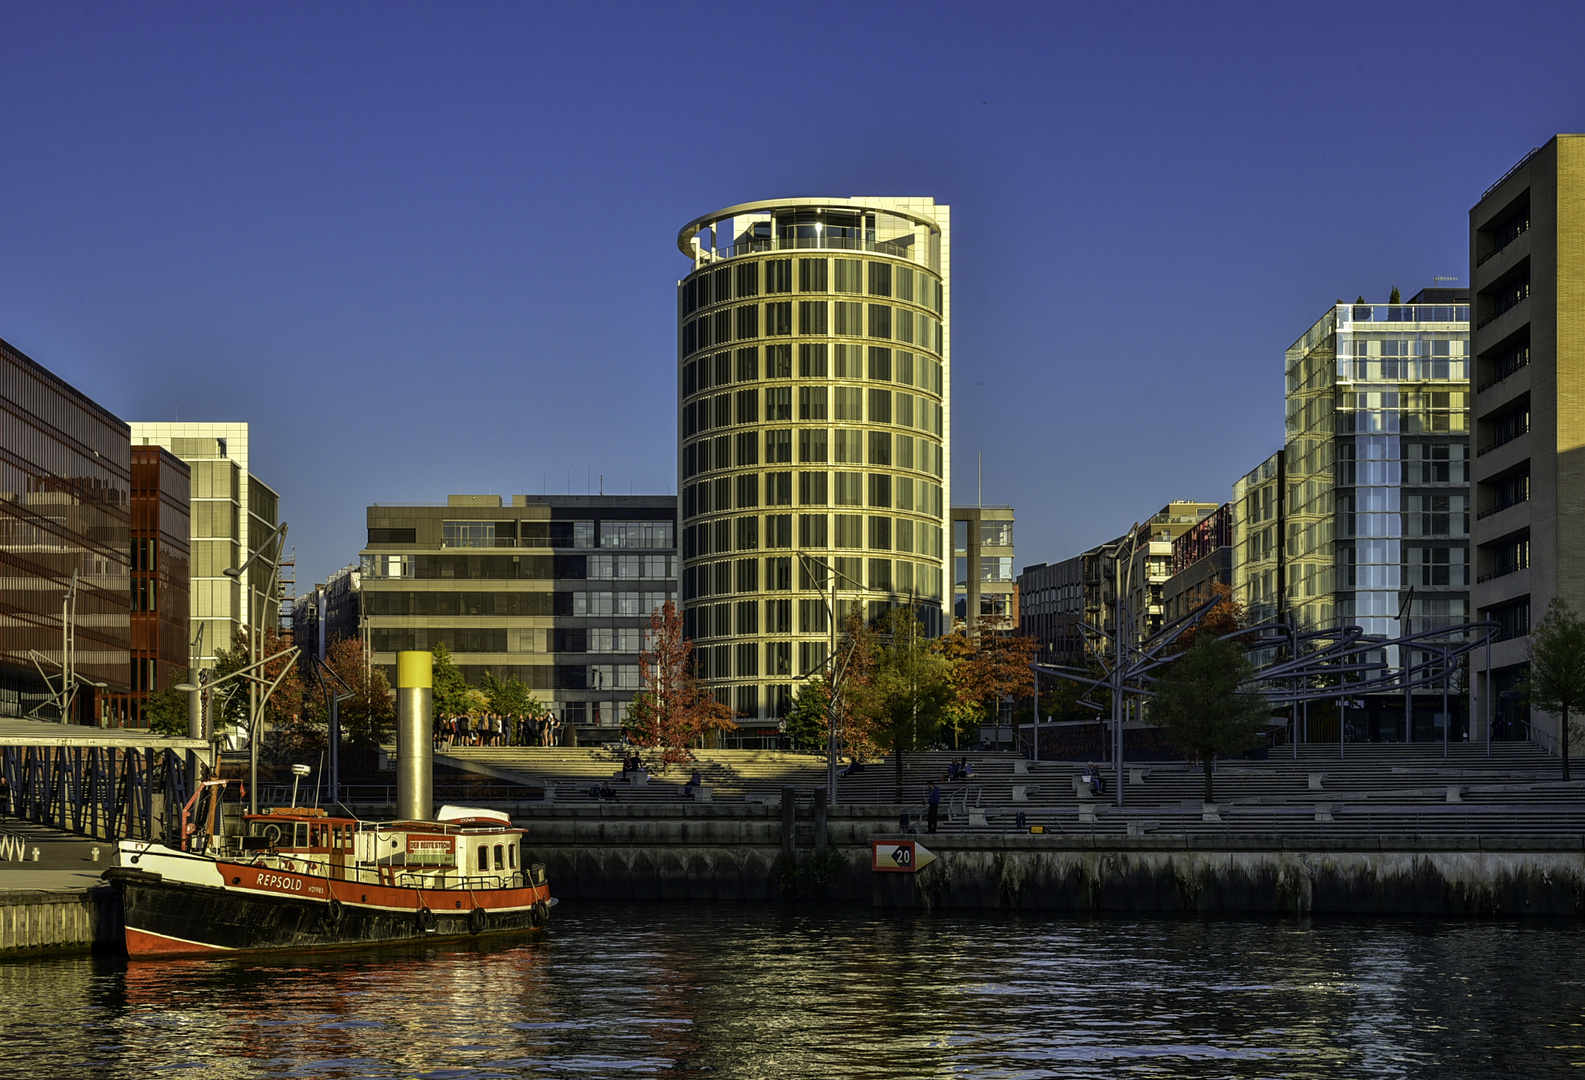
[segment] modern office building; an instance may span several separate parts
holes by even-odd
[[[86,723],[111,722],[111,701],[127,696],[131,669],[131,449],[127,424],[4,341],[0,341],[0,578],[0,716],[37,715]],[[71,714],[63,718],[48,703],[61,685],[68,662],[75,672],[78,691]]]
[[[968,632],[976,632],[982,619],[991,619],[999,629],[1018,629],[1018,585],[1014,575],[1013,509],[1008,506],[952,507],[954,550],[954,591],[953,606],[954,624],[963,626]]]
[[[131,608],[131,673],[126,700],[112,702],[119,725],[144,727],[143,702],[154,691],[174,686],[189,679],[190,649],[190,467],[162,447],[137,445],[130,448]]]
[[[1224,504],[1172,540],[1170,576],[1163,586],[1164,625],[1168,626],[1192,613],[1215,596],[1217,586],[1231,587],[1232,544],[1232,517],[1230,504]]]
[[[241,567],[265,543],[278,524],[279,495],[249,471],[249,431],[247,423],[165,422],[135,422],[130,426],[133,445],[164,447],[191,468],[190,567],[190,617],[200,667],[213,667],[217,649],[230,647],[236,633],[256,620],[266,628],[279,625],[280,612],[278,576],[268,557],[258,559],[237,578],[225,575],[225,569]]]
[[[470,685],[479,686],[486,671],[518,677],[584,741],[617,739],[626,707],[640,687],[639,659],[650,614],[677,596],[676,496],[544,496],[452,495],[444,505],[375,505],[367,508],[368,545],[360,554],[361,608],[373,662],[385,668],[394,686],[396,652],[446,645]]]
[[[684,616],[704,681],[735,712],[747,738],[773,737],[799,679],[823,668],[830,639],[833,580],[839,617],[856,605],[870,618],[899,603],[916,606],[930,634],[944,630],[945,516],[950,503],[950,233],[948,208],[927,198],[791,198],[738,205],[694,219],[679,232],[678,246],[693,266],[678,287],[678,471],[681,496]]]
[[[1017,580],[1020,634],[1036,639],[1039,647],[1037,662],[1072,667],[1083,666],[1086,653],[1084,635],[1084,554],[1053,564],[1042,563],[1024,567]]]
[[[1287,534],[1285,509],[1286,501],[1285,451],[1279,450],[1255,469],[1234,483],[1232,495],[1232,553],[1231,578],[1233,600],[1242,606],[1247,624],[1256,625],[1285,617],[1287,610],[1284,554]]]
[[[1283,552],[1287,608],[1301,630],[1352,624],[1389,638],[1461,623],[1469,617],[1468,292],[1427,288],[1404,304],[1337,304],[1287,350],[1286,503],[1287,542]],[[1433,737],[1436,721],[1428,703],[1405,732],[1400,698],[1394,698],[1398,712],[1372,707],[1368,735],[1385,740]],[[1394,647],[1386,660],[1396,667],[1400,662]]]
[[[1585,135],[1559,135],[1525,157],[1483,195],[1470,212],[1470,255],[1473,316],[1475,458],[1473,462],[1475,611],[1501,625],[1491,656],[1494,735],[1522,737],[1527,719],[1552,738],[1559,732],[1556,717],[1529,714],[1518,688],[1527,666],[1529,633],[1554,598],[1563,597],[1577,613],[1585,613],[1585,359]],[[1482,723],[1487,712],[1485,654],[1478,650],[1473,657],[1474,718]]]

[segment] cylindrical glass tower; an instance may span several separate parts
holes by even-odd
[[[769,744],[801,678],[823,667],[832,637],[833,592],[838,623],[855,604],[870,619],[897,605],[913,605],[930,633],[942,633],[950,470],[949,209],[927,198],[800,198],[742,204],[693,220],[679,232],[679,246],[695,265],[679,285],[679,489],[682,494],[683,616],[703,681],[736,712],[745,743]]]

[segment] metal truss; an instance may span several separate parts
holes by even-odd
[[[197,756],[171,748],[58,745],[0,745],[0,776],[5,782],[0,794],[0,809],[15,817],[98,839],[165,839],[174,822],[174,815],[189,796]]]

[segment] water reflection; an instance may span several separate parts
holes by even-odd
[[[1576,1046],[1585,992],[1575,975],[1585,957],[1585,935],[1572,923],[1440,924],[1057,920],[975,916],[895,917],[857,910],[811,915],[775,909],[564,905],[550,929],[535,937],[303,957],[129,964],[103,958],[0,963],[0,1071],[9,1076],[138,1077],[186,1072],[207,1077],[569,1077],[708,1075],[760,1079],[801,1077],[1392,1077],[1560,1074],[1585,1053]]]

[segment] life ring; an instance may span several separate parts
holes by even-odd
[[[417,910],[416,917],[419,929],[424,932],[434,932],[437,923],[436,918],[431,910],[426,906],[420,905]]]
[[[271,847],[277,846],[282,834],[279,826],[275,824],[269,824],[264,831],[264,835]]]
[[[329,901],[324,912],[324,918],[329,926],[335,927],[340,924],[344,916],[343,904],[333,896]]]
[[[468,921],[468,926],[470,933],[477,934],[482,932],[488,927],[488,914],[483,907],[475,907],[469,912]]]

